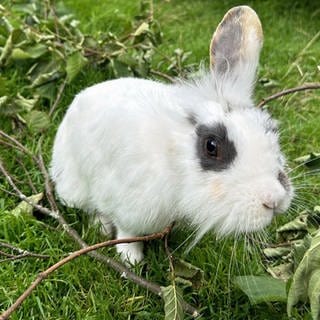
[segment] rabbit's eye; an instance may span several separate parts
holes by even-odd
[[[217,157],[218,155],[218,144],[215,138],[209,138],[205,140],[205,149],[207,154],[211,157]]]
[[[200,125],[196,127],[196,133],[198,137],[196,146],[197,150],[197,154],[200,161],[200,164],[203,170],[207,170],[220,171],[228,168],[232,163],[237,156],[237,152],[234,145],[233,141],[229,139],[228,134],[226,127],[223,123],[217,123],[209,126],[207,125]]]

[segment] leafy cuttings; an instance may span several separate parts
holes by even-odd
[[[184,318],[184,312],[182,306],[182,301],[183,301],[181,288],[177,287],[174,283],[166,287],[161,287],[162,297],[164,301],[165,319],[166,320],[183,320]]]
[[[0,114],[9,117],[14,117],[24,123],[34,132],[42,132],[47,126],[47,120],[43,112],[48,112],[44,109],[53,104],[58,97],[59,89],[65,83],[72,83],[85,68],[104,68],[107,79],[123,76],[146,76],[150,73],[151,61],[155,47],[161,41],[162,35],[158,23],[153,19],[152,1],[142,1],[140,11],[132,24],[132,29],[121,35],[116,35],[110,32],[100,33],[93,35],[86,35],[81,32],[79,23],[61,2],[54,2],[37,0],[31,1],[23,0],[16,4],[1,6],[0,29],[0,72],[11,77],[15,69],[15,76],[19,78],[18,93],[15,81],[12,89],[7,81],[6,89],[0,88]],[[25,105],[27,99],[31,103],[36,102],[29,107]],[[41,105],[41,111],[37,109],[37,105]],[[20,97],[24,97],[25,101]]]
[[[280,280],[275,279],[270,276],[239,276],[235,278],[235,284],[247,295],[249,299],[252,304],[257,304],[263,302],[268,302],[281,301],[285,302],[287,300],[286,287],[286,283]]]
[[[311,312],[313,319],[319,319],[320,315],[320,220],[320,211],[318,205],[311,211],[304,211],[291,221],[280,227],[277,231],[278,239],[280,243],[264,249],[265,256],[268,260],[268,264],[267,271],[275,278],[281,280],[288,281],[288,294],[287,307],[288,315],[291,316],[293,307],[299,302],[310,302]]]

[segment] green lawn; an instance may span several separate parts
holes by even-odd
[[[10,319],[160,319],[164,318],[163,304],[160,298],[153,295],[88,257],[83,256],[59,269],[36,289]],[[256,101],[275,92],[307,82],[319,82],[320,48],[320,6],[314,1],[283,1],[268,0],[247,2],[261,17],[265,39],[261,58],[256,91]],[[248,299],[232,282],[235,275],[261,274],[265,272],[259,248],[246,248],[242,240],[216,240],[214,235],[206,235],[186,257],[183,252],[184,246],[175,251],[175,256],[183,258],[204,271],[204,283],[198,290],[187,288],[184,292],[184,299],[201,310],[204,319],[287,319],[285,303],[251,305]],[[37,274],[61,258],[63,254],[76,250],[77,246],[59,229],[54,221],[39,215],[38,219],[25,215],[13,215],[9,212],[15,207],[18,201],[0,190],[0,241],[4,241],[34,252],[47,254],[52,257],[47,260],[29,259],[0,263],[0,310],[5,310],[31,282]],[[297,188],[297,197],[287,215],[277,218],[267,231],[270,242],[274,237],[276,228],[293,217],[303,209],[311,209],[320,203],[319,175],[302,168],[296,168],[295,158],[314,151],[320,152],[320,134],[319,91],[309,91],[291,95],[268,104],[269,111],[280,121],[282,146],[292,169],[291,174]],[[157,47],[152,63],[153,69],[166,73],[175,49],[179,48],[191,53],[184,65],[208,63],[208,48],[212,33],[227,10],[233,6],[238,5],[238,1],[183,0],[154,2],[154,15],[160,24],[164,41]],[[133,18],[139,11],[139,1],[118,0],[100,1],[78,0],[66,0],[65,4],[80,21],[80,29],[85,33],[94,34],[111,31],[118,34],[131,29]],[[52,144],[56,129],[74,95],[83,88],[106,79],[105,69],[87,69],[71,84],[66,87],[63,97],[44,137],[43,148],[46,163],[49,163]],[[145,265],[136,267],[137,273],[164,286],[169,284],[168,263],[162,241],[156,241],[146,246]],[[89,228],[84,214],[61,207],[62,212],[88,243],[95,243],[104,239],[93,227]],[[12,173],[17,175],[20,181],[26,181],[26,176],[17,163],[13,152],[1,147],[1,156]],[[12,67],[6,77],[9,87],[18,89],[24,76]],[[42,190],[41,174],[26,160],[29,174],[38,190]],[[171,235],[170,246],[174,250],[188,235],[188,231],[181,230]],[[38,136],[29,132],[22,141],[32,150],[36,149]],[[294,319],[311,319],[307,305],[301,305]],[[14,134],[11,121],[0,119],[0,128]],[[103,249],[106,254],[115,255],[115,249]],[[22,190],[29,195],[32,191],[25,185]],[[1,177],[0,184],[10,189]]]

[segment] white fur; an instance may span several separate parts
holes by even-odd
[[[161,230],[175,220],[188,220],[197,230],[197,240],[207,231],[213,229],[220,235],[257,230],[267,225],[271,221],[274,211],[264,207],[263,203],[270,202],[275,203],[277,212],[288,209],[293,193],[292,188],[286,191],[277,178],[279,172],[284,170],[277,135],[272,132],[266,132],[266,124],[271,121],[268,114],[254,108],[247,88],[251,88],[253,83],[244,83],[245,76],[239,77],[241,83],[235,83],[234,78],[217,76],[213,70],[197,81],[168,85],[148,80],[126,78],[104,82],[86,89],[76,96],[59,127],[54,144],[51,168],[51,173],[58,195],[67,205],[98,213],[104,225],[108,225],[110,221],[116,226],[118,238],[145,234]],[[213,124],[220,121],[227,127],[228,135],[235,145],[238,154],[230,168],[219,172],[202,170],[196,151],[196,127],[187,120],[191,113],[199,124]],[[129,244],[117,246],[123,258],[133,263],[143,259],[141,244]],[[242,70],[256,69],[257,60],[251,65]]]

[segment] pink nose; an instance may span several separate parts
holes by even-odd
[[[266,202],[262,202],[264,203],[262,204],[265,208],[274,210],[276,207],[276,203],[273,201],[264,201]]]

